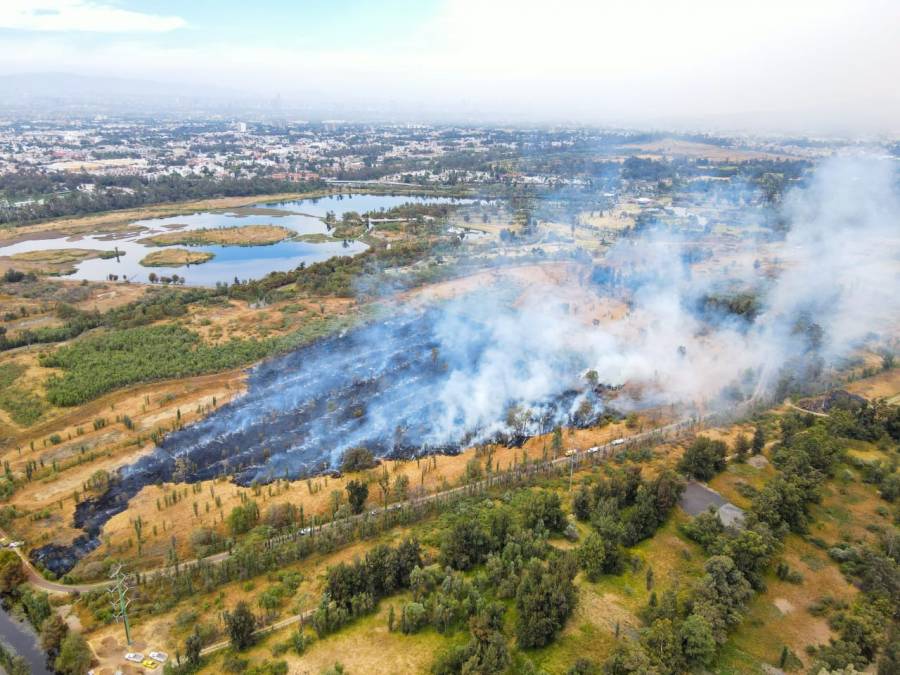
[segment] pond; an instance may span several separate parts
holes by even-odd
[[[449,198],[382,195],[334,195],[330,197],[263,204],[232,210],[200,212],[191,214],[135,221],[132,229],[120,233],[28,240],[0,248],[0,257],[29,251],[59,249],[95,249],[110,251],[117,249],[124,254],[118,258],[92,259],[76,263],[76,271],[67,278],[95,280],[106,280],[111,273],[129,281],[146,282],[151,271],[159,277],[175,274],[186,279],[186,284],[211,286],[217,283],[260,278],[273,271],[290,271],[304,263],[308,265],[336,256],[351,256],[366,251],[367,245],[358,241],[340,241],[317,243],[289,240],[270,245],[240,246],[203,245],[188,247],[192,251],[213,253],[213,259],[202,264],[180,267],[144,267],[138,263],[149,253],[172,247],[149,246],[138,241],[154,234],[176,231],[258,224],[283,226],[300,234],[328,234],[323,219],[329,211],[334,212],[338,220],[347,211],[364,212],[395,207],[407,203],[459,203],[466,201]]]
[[[46,667],[46,655],[39,647],[37,635],[30,625],[13,617],[0,605],[0,639],[8,651],[13,651],[17,655],[25,659],[29,666],[31,673],[39,675],[50,675],[51,671]]]

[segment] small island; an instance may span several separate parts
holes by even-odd
[[[140,239],[139,242],[147,245],[162,246],[180,245],[185,246],[218,245],[225,246],[248,246],[271,245],[292,237],[296,234],[293,230],[281,226],[258,224],[240,226],[176,231],[158,234]]]
[[[140,260],[140,265],[148,267],[177,267],[189,265],[193,265],[205,263],[213,258],[214,254],[207,252],[196,252],[178,248],[174,248],[152,252]]]

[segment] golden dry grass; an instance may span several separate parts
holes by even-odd
[[[179,267],[194,264],[201,264],[210,260],[214,257],[213,253],[199,251],[190,251],[186,249],[176,248],[158,251],[154,251],[143,257],[140,261],[141,265],[147,267]]]
[[[295,232],[285,227],[273,225],[259,224],[251,224],[232,227],[210,228],[171,232],[153,235],[139,240],[141,243],[159,246],[182,245],[192,246],[200,245],[249,246],[273,244],[293,236]]]
[[[76,268],[76,264],[89,259],[114,256],[114,252],[94,249],[71,248],[73,249],[46,249],[22,252],[10,256],[0,257],[0,272],[11,268],[25,272],[32,272],[43,275],[65,275],[73,273]],[[121,251],[119,255],[125,255]]]

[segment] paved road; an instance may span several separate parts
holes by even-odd
[[[671,439],[686,431],[693,429],[699,424],[700,419],[689,419],[627,437],[623,443],[610,442],[606,444],[560,457],[549,462],[550,466],[570,465],[575,466],[588,459],[595,457],[607,458],[614,450],[626,449],[648,440],[656,440],[660,442]],[[115,582],[111,580],[78,584],[69,584],[46,580],[33,565],[21,549],[14,549],[24,563],[29,583],[36,587],[49,592],[58,593],[85,592],[109,587]],[[323,524],[319,530],[399,508],[406,505],[416,506],[466,491],[470,491],[489,486],[489,478],[474,483],[393,504],[385,508],[380,507],[368,512],[335,522]],[[175,573],[176,566],[166,566],[140,573],[146,576],[167,575]],[[203,563],[218,564],[228,559],[232,553],[225,551],[202,559]],[[306,534],[296,532],[291,534],[277,536],[267,541],[267,545],[274,545]],[[182,570],[202,561],[197,559],[180,562],[177,567]],[[290,618],[294,621],[300,621],[304,615],[299,615]],[[1,530],[0,536],[7,536]]]

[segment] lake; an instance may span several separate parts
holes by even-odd
[[[111,273],[135,282],[146,282],[151,271],[158,276],[178,275],[185,278],[188,285],[214,286],[217,282],[233,283],[236,278],[243,280],[260,278],[273,271],[290,271],[304,263],[308,265],[336,256],[351,256],[366,251],[367,245],[358,241],[316,243],[288,240],[270,245],[244,246],[190,246],[189,250],[213,253],[215,257],[206,263],[180,267],[144,267],[138,262],[150,252],[169,248],[144,245],[137,240],[159,233],[256,224],[280,225],[301,234],[328,234],[322,218],[331,210],[339,221],[343,213],[350,211],[364,212],[395,207],[407,203],[458,203],[470,201],[448,198],[360,194],[356,195],[335,195],[323,198],[259,204],[239,209],[201,212],[185,215],[134,221],[134,230],[122,233],[29,240],[0,248],[0,257],[28,251],[55,249],[80,249],[118,250],[124,254],[118,259],[91,259],[76,264],[76,272],[67,278],[95,280],[106,280]]]

